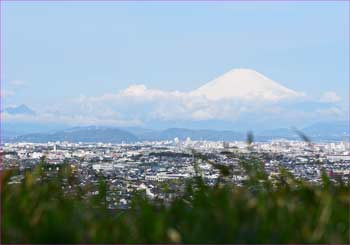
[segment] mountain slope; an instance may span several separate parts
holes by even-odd
[[[139,141],[149,141],[172,140],[176,137],[183,141],[188,137],[194,140],[229,141],[244,141],[246,138],[246,132],[241,131],[239,132],[228,130],[222,131],[206,129],[200,129],[198,130],[182,128],[170,128],[162,131],[135,127],[124,128],[122,129],[106,127],[88,126],[90,127],[77,127],[59,131],[52,133],[39,133],[27,134],[2,140],[9,142],[25,142],[44,143],[50,141],[88,142],[122,143],[123,142],[129,143]],[[316,123],[300,130],[314,141],[332,140],[337,141],[347,141],[349,138],[349,122],[345,121],[338,121],[340,122]],[[298,135],[292,128],[280,128],[278,129],[266,130],[258,132],[254,132],[254,138],[258,141],[265,141],[283,138],[293,140],[301,140]]]
[[[260,99],[270,101],[278,101],[282,99],[288,99],[302,96],[302,94],[281,85],[253,70],[247,69],[234,69],[204,85],[192,92],[193,95],[204,96],[210,100],[233,99],[242,99],[246,100],[259,98]]]
[[[85,128],[75,128],[67,130],[61,131],[56,132],[51,134],[29,134],[15,137],[12,141],[22,142],[26,142],[43,143],[50,141],[57,141],[80,142],[99,142],[112,143],[133,142],[137,141],[137,137],[130,133],[119,129],[113,128],[106,128],[90,127]]]
[[[35,111],[34,111],[27,106],[23,104],[22,105],[16,106],[7,107],[4,109],[4,113],[5,112],[12,115],[34,115],[36,114]]]
[[[319,139],[326,138],[329,140],[337,140],[342,139],[340,140],[348,141],[349,139],[349,121],[338,121],[336,122],[322,122],[316,123],[304,128],[303,131],[306,135],[310,136],[313,139]]]

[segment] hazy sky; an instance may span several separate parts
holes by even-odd
[[[349,86],[349,2],[250,2],[246,3],[234,2],[76,2],[25,2],[2,2],[1,50],[2,86],[5,104],[25,104],[35,106],[59,102],[63,100],[85,96],[102,96],[109,93],[115,93],[133,84],[143,84],[152,89],[167,90],[191,91],[229,70],[243,67],[255,70],[287,87],[316,98],[328,91],[333,91],[347,105]]]

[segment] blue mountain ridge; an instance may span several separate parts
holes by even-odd
[[[188,137],[194,140],[227,141],[238,141],[246,139],[246,132],[230,130],[197,129],[177,128],[171,128],[163,130],[156,130],[138,127],[122,127],[92,126],[78,127],[70,128],[53,132],[43,133],[32,133],[2,138],[6,142],[33,142],[44,143],[50,141],[88,142],[98,142],[115,143],[145,141],[172,140],[177,136],[180,140],[184,140]],[[349,141],[349,122],[344,121],[338,122],[320,122],[301,129],[300,130],[312,140],[317,141]],[[256,141],[267,141],[275,139],[280,139],[299,140],[300,138],[294,129],[286,128],[277,128],[279,129],[266,130],[253,132]]]

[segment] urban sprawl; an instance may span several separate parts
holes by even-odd
[[[182,140],[175,138],[175,140],[151,142],[142,142],[130,144],[88,143],[50,142],[45,144],[31,143],[7,143],[2,146],[2,169],[15,169],[18,173],[11,178],[10,184],[18,184],[23,180],[25,171],[33,168],[40,162],[45,161],[47,172],[55,175],[64,164],[70,166],[78,180],[75,184],[81,186],[93,186],[88,195],[97,195],[99,179],[102,175],[107,185],[107,199],[109,208],[128,208],[134,192],[141,192],[151,199],[160,199],[168,201],[180,194],[184,188],[186,181],[200,174],[208,185],[215,184],[220,175],[220,171],[212,163],[226,166],[233,170],[233,175],[227,180],[241,186],[247,176],[240,162],[239,156],[245,156],[256,155],[263,164],[269,179],[279,175],[281,167],[286,169],[298,179],[302,179],[313,184],[321,183],[322,173],[326,173],[331,180],[337,178],[348,183],[350,174],[350,163],[349,142],[319,143],[280,140],[268,142],[255,142],[250,145],[245,142],[229,142],[193,141],[189,138]],[[206,158],[197,158],[197,153]],[[69,185],[61,188],[73,188]]]

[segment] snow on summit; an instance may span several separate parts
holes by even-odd
[[[193,91],[191,95],[200,96],[204,96],[211,100],[232,99],[253,100],[278,101],[284,99],[291,99],[303,96],[303,94],[283,86],[259,73],[250,69],[233,69]]]

